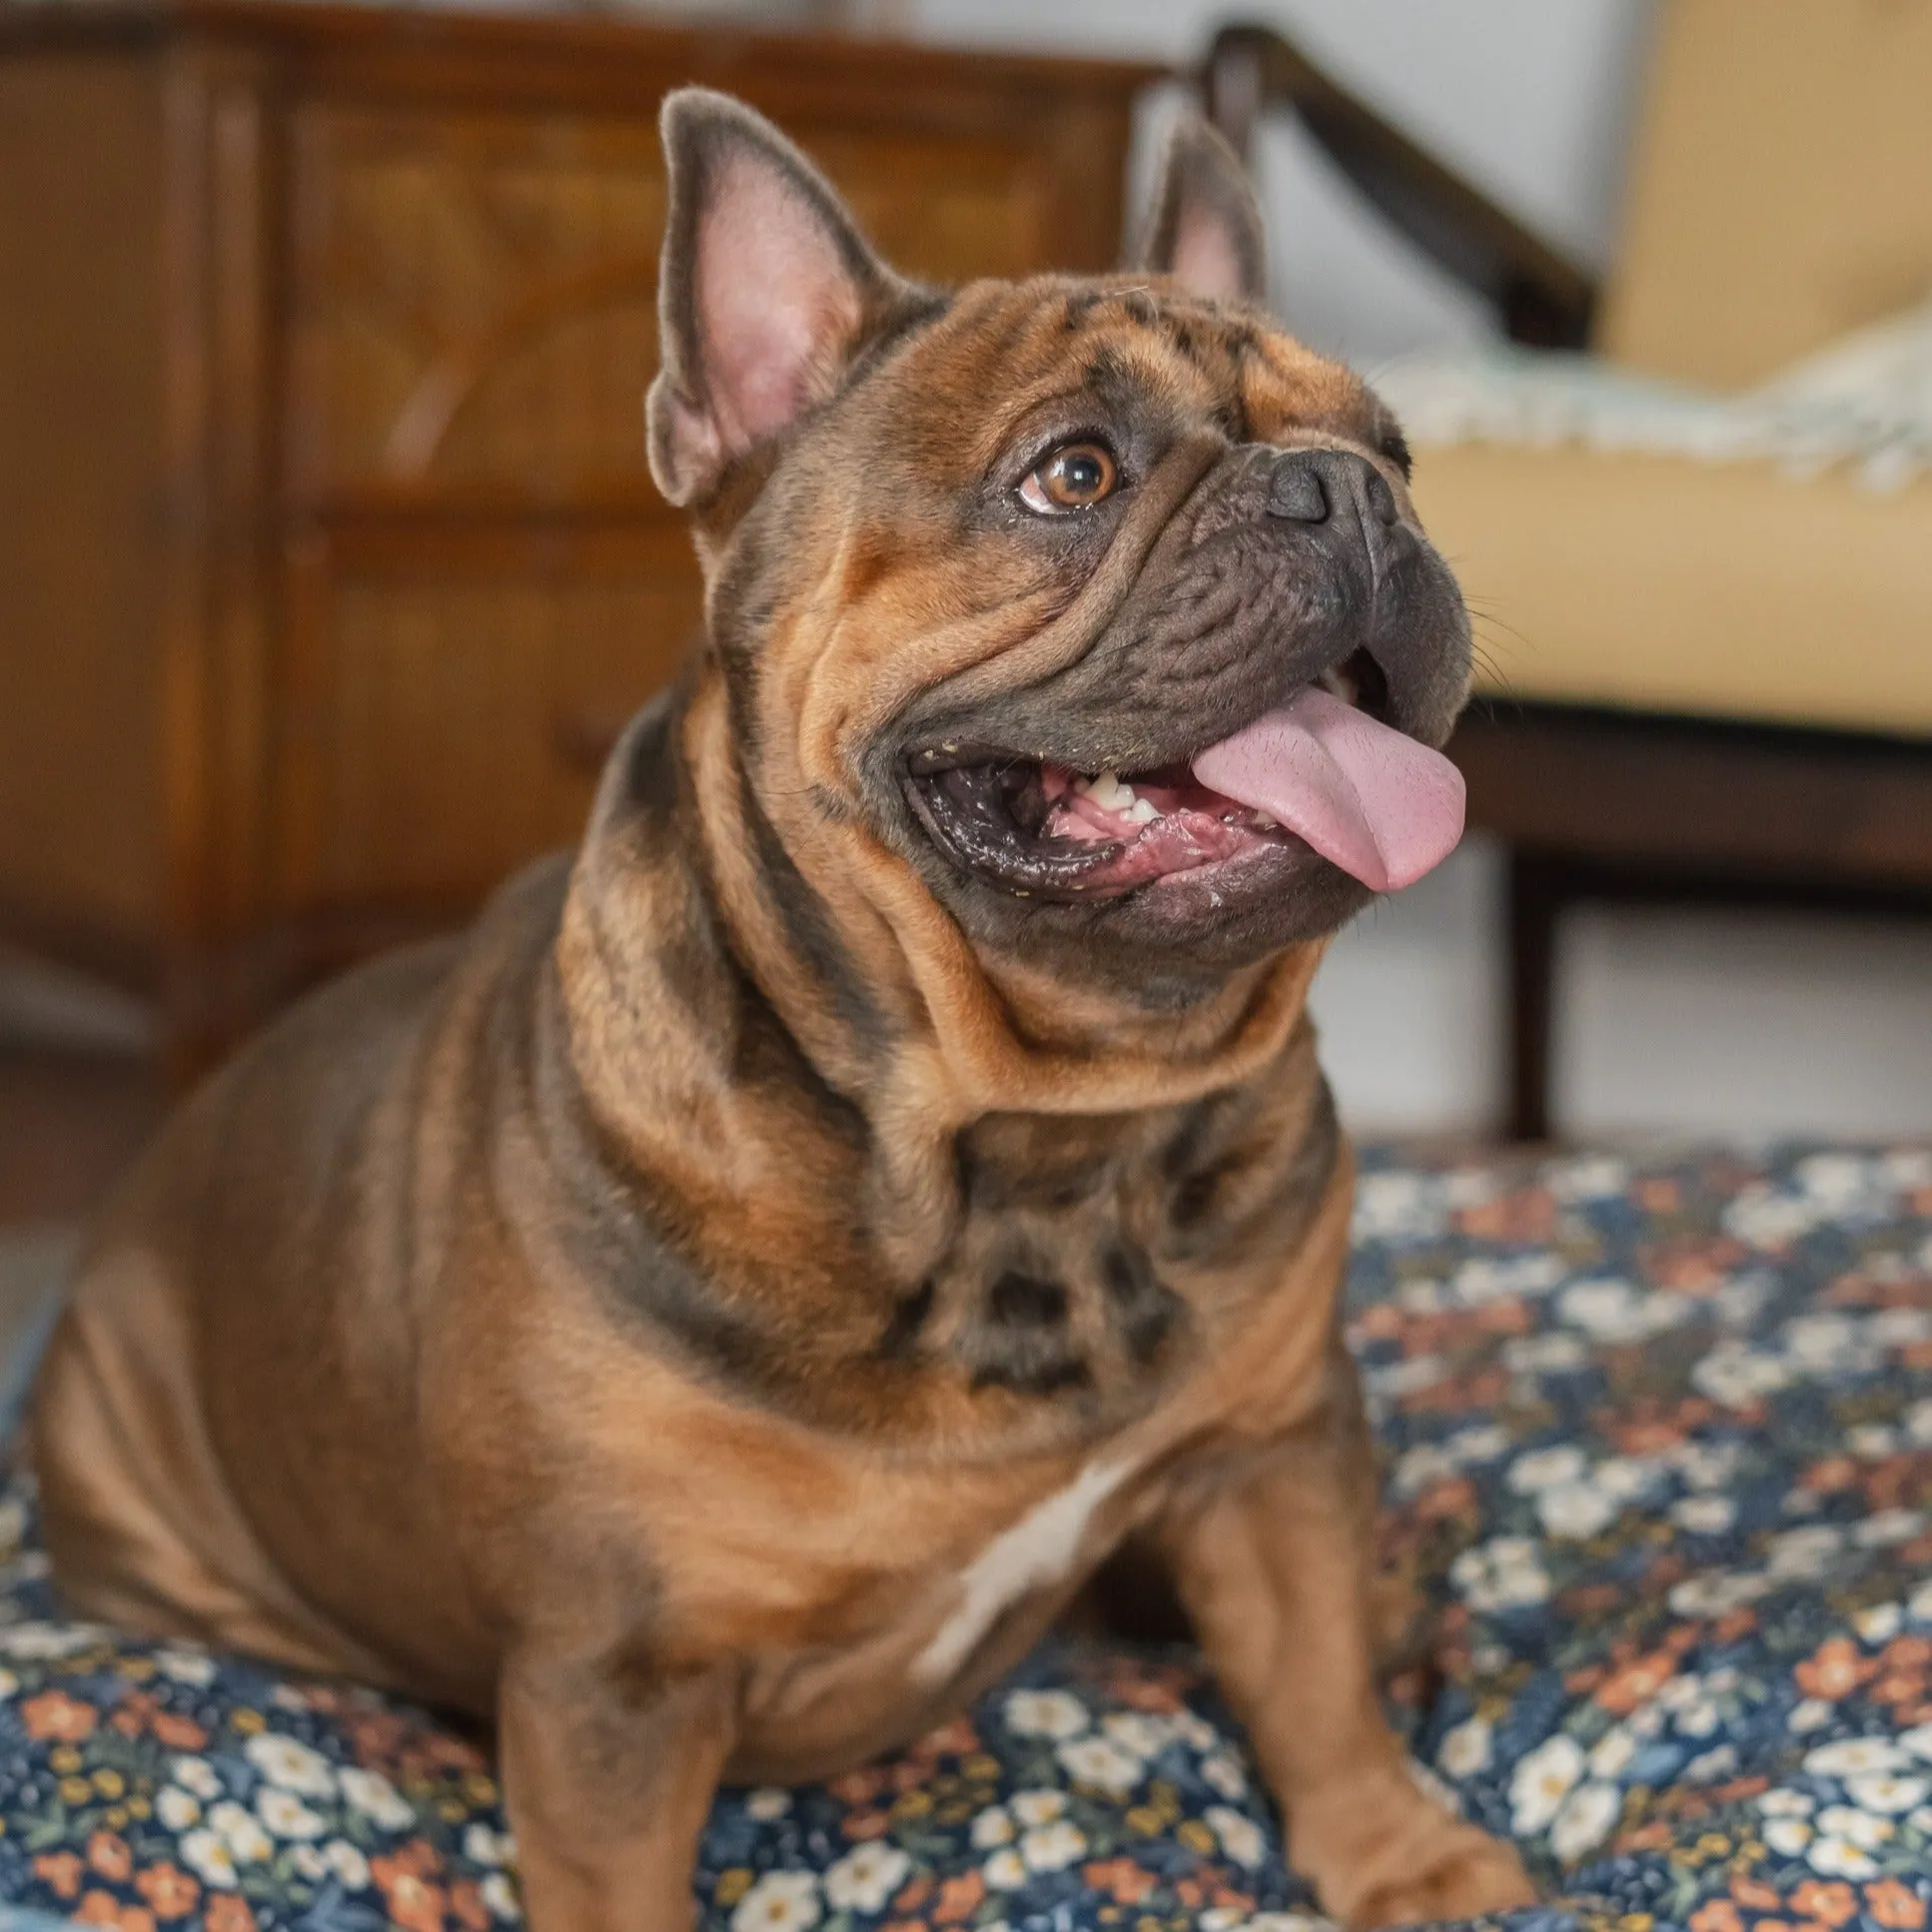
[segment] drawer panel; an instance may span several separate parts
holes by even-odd
[[[569,538],[537,558],[515,556],[525,545],[447,539],[440,543],[318,544],[295,560],[280,871],[285,906],[306,911],[341,904],[465,904],[531,857],[578,840],[591,801],[600,757],[627,717],[671,675],[700,617],[701,591],[683,529],[667,521],[662,528]]]
[[[567,501],[648,490],[640,401],[656,365],[654,287],[665,194],[655,123],[566,114],[450,114],[321,103],[297,111],[292,130],[291,332],[287,457],[297,500],[325,501],[372,490],[379,497]],[[1053,252],[1053,165],[1020,140],[969,132],[902,134],[805,123],[792,128],[838,182],[887,256],[912,273],[941,280],[1026,272]]]

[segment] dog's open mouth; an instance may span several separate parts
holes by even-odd
[[[1246,858],[1270,848],[1312,850],[1379,892],[1405,886],[1440,862],[1461,835],[1463,804],[1461,776],[1446,757],[1380,720],[1384,687],[1372,659],[1358,657],[1247,727],[1181,761],[1142,771],[1087,771],[956,740],[920,747],[907,758],[907,792],[929,834],[952,862],[1021,896],[1066,902],[1100,900]]]

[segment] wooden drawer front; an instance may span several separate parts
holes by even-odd
[[[653,281],[665,199],[654,123],[556,114],[447,117],[320,104],[295,115],[289,462],[295,494],[308,502],[359,494],[551,501],[648,493],[640,405],[656,363]],[[795,125],[890,257],[911,272],[945,281],[1040,267],[1057,241],[1054,175],[1047,157],[1016,141],[971,134],[910,136]]]
[[[668,521],[656,529],[572,540],[568,552],[517,571],[470,541],[449,543],[445,555],[333,555],[320,545],[296,570],[282,870],[285,903],[296,909],[391,902],[459,904],[481,894],[533,855],[579,839],[595,785],[598,758],[626,718],[671,675],[700,616],[700,591],[683,530]]]

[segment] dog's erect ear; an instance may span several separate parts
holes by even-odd
[[[648,455],[659,489],[675,504],[704,498],[736,459],[786,426],[830,390],[847,355],[908,288],[876,258],[834,190],[804,156],[760,116],[730,97],[691,87],[667,96],[660,117],[669,184],[658,298],[661,367],[647,400]]]
[[[1265,241],[1261,211],[1245,168],[1223,137],[1196,114],[1185,115],[1168,138],[1155,198],[1132,266],[1172,275],[1194,293],[1217,300],[1265,301],[1267,290]]]

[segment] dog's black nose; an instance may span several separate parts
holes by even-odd
[[[1270,514],[1289,520],[1313,524],[1325,522],[1338,507],[1354,501],[1361,512],[1366,532],[1371,519],[1387,527],[1395,523],[1400,511],[1385,477],[1365,459],[1345,451],[1314,449],[1289,451],[1276,460],[1266,506]]]

